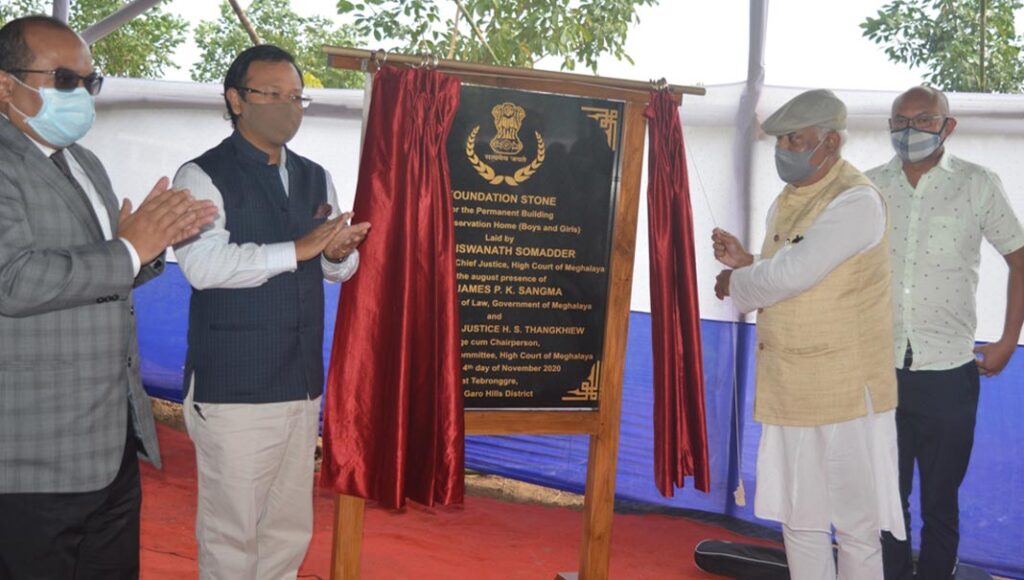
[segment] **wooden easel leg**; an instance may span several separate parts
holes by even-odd
[[[609,275],[612,286],[608,301],[604,353],[603,379],[600,389],[600,424],[590,440],[584,512],[584,529],[579,572],[579,580],[607,580],[609,573],[610,549],[622,400],[622,385],[628,329],[631,286],[640,185],[642,169],[645,129],[644,106],[634,101],[627,103],[624,113],[625,123],[623,137],[624,150],[638,153],[624,156],[621,191],[623,196],[616,208],[612,263]]]
[[[614,501],[618,433],[616,429],[591,436],[584,510],[584,519],[583,542],[581,549],[579,575],[580,580],[607,580],[610,558],[610,548]]]
[[[365,503],[365,499],[340,494],[336,496],[331,571],[331,580],[357,580],[360,576],[360,563]]]

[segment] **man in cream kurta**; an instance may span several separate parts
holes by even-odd
[[[779,176],[788,183],[769,211],[765,238],[760,257],[749,255],[734,236],[718,229],[712,236],[717,259],[735,270],[723,270],[716,282],[716,294],[721,300],[729,295],[740,312],[759,311],[755,419],[763,423],[757,469],[756,516],[781,522],[791,576],[797,580],[835,579],[838,573],[832,554],[832,527],[839,545],[838,578],[876,580],[882,577],[881,530],[903,535],[903,517],[899,502],[895,422],[896,384],[894,372],[885,365],[893,364],[886,207],[879,193],[859,171],[840,157],[846,123],[846,106],[828,90],[814,90],[797,95],[762,124],[764,132],[777,138],[775,157]]]

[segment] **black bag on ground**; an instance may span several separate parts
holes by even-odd
[[[696,565],[702,570],[713,574],[745,580],[790,580],[785,553],[781,548],[757,545],[736,543],[719,540],[703,540],[696,546],[694,556]]]
[[[742,580],[790,580],[785,552],[780,548],[709,539],[701,541],[696,547],[694,556],[696,565],[702,570],[714,574]],[[963,563],[958,563],[955,580],[992,580],[992,576],[982,569]]]

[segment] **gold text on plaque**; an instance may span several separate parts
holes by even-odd
[[[526,114],[523,108],[513,103],[505,102],[492,107],[492,114],[497,135],[489,143],[493,154],[484,156],[490,161],[510,161],[519,162],[526,161],[526,156],[518,157],[523,148],[523,144],[518,135]],[[538,170],[545,160],[545,144],[540,132],[534,132],[537,143],[536,157],[529,163],[522,166],[510,175],[499,174],[493,167],[478,157],[476,153],[476,138],[480,128],[477,124],[470,133],[466,143],[466,153],[468,161],[482,178],[492,185],[506,183],[512,186],[516,186],[530,178]]]
[[[587,379],[583,381],[580,387],[569,391],[560,399],[563,401],[594,401],[598,400],[598,385],[600,373],[600,361],[596,361],[591,368]]]
[[[591,118],[598,121],[601,128],[605,131],[608,144],[611,150],[615,151],[617,147],[617,140],[618,110],[595,107],[584,106],[580,109],[587,113],[587,117]]]

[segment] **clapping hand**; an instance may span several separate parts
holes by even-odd
[[[325,256],[330,260],[337,262],[342,260],[352,253],[365,238],[371,225],[367,222],[348,225],[348,221],[353,215],[350,211],[339,216],[344,219],[344,226],[334,236],[328,243],[323,251]]]
[[[349,226],[348,221],[352,216],[352,212],[346,212],[323,223],[295,242],[296,258],[299,262],[311,259],[321,254],[336,262],[343,260],[359,245],[365,237],[370,225],[366,222]]]
[[[167,247],[197,235],[202,228],[212,223],[217,213],[217,209],[213,202],[206,200],[195,200],[188,189],[173,189],[169,187],[170,182],[167,177],[161,177],[137,209],[133,210],[132,202],[127,199],[123,200],[118,219],[118,236],[129,242],[134,248],[143,264],[148,263],[161,254]]]

